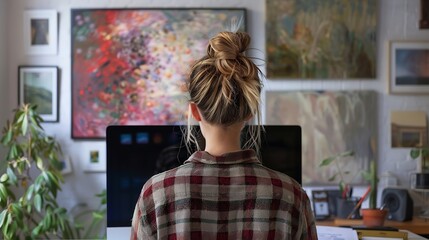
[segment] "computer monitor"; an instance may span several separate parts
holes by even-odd
[[[155,174],[180,165],[190,156],[186,148],[182,135],[182,126],[157,126],[149,125],[147,126],[108,126],[106,136],[107,154],[107,227],[130,227],[134,208],[144,183]],[[260,157],[263,165],[288,175],[301,183],[301,128],[297,126],[264,126],[265,130],[261,137]],[[200,135],[200,144],[204,145],[203,139]],[[246,138],[245,134],[241,137]]]

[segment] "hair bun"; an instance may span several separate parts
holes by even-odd
[[[208,49],[207,47],[207,53],[209,57],[221,60],[232,60],[236,59],[246,51],[250,43],[250,37],[247,33],[243,32],[221,32],[209,41]]]

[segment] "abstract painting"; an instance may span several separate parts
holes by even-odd
[[[274,79],[351,79],[376,78],[376,0],[266,0],[266,40],[267,62],[267,78]]]
[[[245,30],[245,9],[81,9],[72,9],[72,52],[72,138],[104,138],[107,125],[148,125],[183,124],[187,122],[187,99],[184,84],[191,65],[195,60],[202,57],[205,53],[208,40],[220,31],[229,30],[234,23],[241,23],[240,30]]]
[[[320,162],[324,159],[348,151],[354,151],[354,156],[346,159],[343,163],[344,171],[351,171],[345,178],[346,182],[358,183],[364,181],[356,170],[367,169],[370,159],[376,156],[370,146],[371,139],[377,140],[375,135],[376,129],[376,105],[377,96],[374,91],[301,91],[296,92],[280,91],[268,91],[266,98],[266,122],[270,125],[300,125],[302,129],[302,158],[303,184],[330,184],[329,178],[335,174],[335,166],[319,168]]]

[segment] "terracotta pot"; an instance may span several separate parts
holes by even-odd
[[[381,209],[361,209],[361,213],[363,220],[363,225],[370,227],[383,226],[384,224],[385,219],[387,215],[387,210],[385,209],[379,210]]]

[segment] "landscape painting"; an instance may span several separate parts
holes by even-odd
[[[374,79],[376,75],[376,62],[377,0],[266,0],[266,41],[267,63],[267,77],[271,79]]]
[[[346,182],[361,183],[363,179],[356,169],[367,169],[370,159],[377,154],[370,147],[371,140],[376,141],[376,111],[377,94],[373,91],[277,91],[269,91],[266,95],[266,122],[270,125],[300,125],[302,129],[302,156],[303,174],[302,179],[304,184],[316,185],[338,183],[328,181],[336,173],[335,166],[321,168],[319,165],[322,160],[347,151],[353,151],[355,155],[342,160],[342,170],[351,172],[345,178]]]
[[[389,62],[389,90],[391,93],[410,94],[429,94],[429,43],[424,41],[417,42],[403,41],[390,41],[389,48],[389,53],[390,57]]]
[[[104,138],[107,125],[166,125],[185,124],[187,120],[187,99],[184,84],[191,64],[205,54],[208,40],[220,31],[228,30],[232,23],[242,23],[239,30],[245,30],[245,9],[99,9],[73,9],[72,14],[72,114],[72,138]]]
[[[58,121],[58,68],[49,66],[19,66],[19,95],[18,99],[19,104],[30,104],[37,105],[36,111],[43,118],[44,122],[54,122]]]

